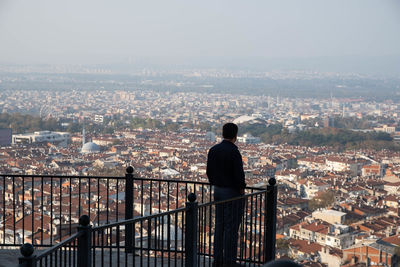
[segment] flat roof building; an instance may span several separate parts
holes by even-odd
[[[346,213],[334,210],[329,210],[331,209],[327,210],[315,211],[312,213],[312,217],[315,219],[319,219],[327,222],[331,224],[343,224],[345,220]]]
[[[33,133],[20,134],[12,135],[12,143],[15,144],[22,144],[26,143],[30,144],[32,143],[49,142],[53,143],[54,142],[69,142],[70,138],[71,138],[70,133],[64,132],[41,131],[40,131],[37,131]]]

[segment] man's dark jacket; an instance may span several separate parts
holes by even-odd
[[[237,146],[233,143],[224,139],[222,142],[214,146],[209,150],[207,164],[207,170],[206,172],[210,183],[215,186],[232,188],[240,190],[246,188],[245,179],[245,174],[244,176],[242,157],[239,151]]]

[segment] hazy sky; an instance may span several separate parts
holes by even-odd
[[[107,63],[128,61],[129,56],[134,61],[138,58],[165,61],[171,60],[186,61],[201,59],[224,59],[291,58],[363,56],[389,57],[400,56],[400,0],[223,0],[204,0],[200,1],[184,0],[135,1],[67,0],[0,0],[0,63]]]

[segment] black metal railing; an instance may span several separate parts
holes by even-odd
[[[215,213],[218,208],[224,212],[236,212],[237,206],[233,203],[243,203],[244,206],[239,233],[239,245],[237,251],[237,260],[241,263],[258,266],[275,258],[276,195],[277,195],[276,181],[272,177],[266,189],[246,194],[242,196],[222,201],[213,201],[200,204],[196,202],[196,194],[190,193],[184,207],[168,211],[112,223],[91,228],[89,224],[89,217],[84,215],[80,219],[79,232],[37,256],[32,256],[33,249],[21,249],[23,256],[20,260],[21,266],[32,266],[54,264],[50,266],[126,266],[130,265],[139,266],[211,266],[213,260],[215,245],[214,237],[216,226]],[[21,248],[30,247],[30,245],[25,245]],[[225,208],[230,207],[230,211]]]
[[[52,176],[0,175],[0,190],[2,214],[0,229],[0,246],[14,246],[28,242],[39,248],[47,246],[53,246],[36,256],[35,260],[42,266],[87,266],[88,257],[92,265],[110,266],[114,263],[118,266],[122,265],[157,266],[165,264],[169,266],[209,266],[212,261],[214,247],[215,213],[218,206],[226,205],[235,200],[215,202],[213,198],[213,188],[209,183],[167,179],[163,180],[133,177],[133,167],[128,167],[125,177]],[[238,260],[243,263],[260,264],[275,258],[276,197],[277,191],[273,177],[266,188],[246,188],[246,194],[239,199],[245,204],[239,236]],[[20,250],[26,259],[31,259],[30,246],[25,244]],[[82,250],[82,239],[90,235],[89,240],[85,244],[92,253]],[[93,230],[89,224],[89,220],[93,225]],[[86,259],[84,265],[81,259]]]
[[[51,246],[62,241],[66,237],[70,236],[77,231],[79,217],[83,214],[88,215],[94,226],[103,225],[108,223],[136,217],[150,215],[184,207],[189,192],[195,192],[200,202],[209,202],[213,200],[212,188],[208,183],[202,182],[167,179],[154,179],[133,177],[133,167],[128,167],[125,177],[70,176],[30,175],[0,175],[0,246],[18,246],[28,242],[38,246]]]
[[[79,220],[78,232],[59,243],[44,251],[40,251],[38,255],[34,255],[34,248],[29,242],[21,246],[20,250],[23,257],[19,258],[19,266],[31,267],[40,266],[91,266],[91,259],[90,255],[92,227],[89,225],[90,221],[88,215],[82,215]]]

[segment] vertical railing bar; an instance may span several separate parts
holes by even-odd
[[[63,247],[60,248],[59,262],[59,266],[62,266],[62,260],[63,256],[62,258],[63,254],[62,251],[63,253]]]
[[[119,208],[119,179],[116,179],[116,221],[119,221],[118,206]]]
[[[173,215],[175,216],[174,225],[175,223],[175,227],[174,244],[174,257],[175,261],[174,266],[177,267],[178,244],[178,219],[179,213],[177,212]],[[178,192],[178,187],[177,190]]]
[[[35,242],[33,238],[34,236],[35,230],[35,226],[34,221],[35,217],[34,210],[35,212],[34,205],[35,200],[34,195],[34,177],[31,177],[31,182],[32,180],[31,187],[32,185],[31,196],[31,201],[32,207],[31,205],[32,228],[32,238],[31,242],[34,244]],[[4,215],[5,217],[5,214]]]
[[[148,222],[148,229],[147,234],[148,238],[147,245],[148,248],[147,253],[147,266],[150,267],[150,258],[151,252],[152,238],[151,223],[152,219],[150,218]]]
[[[78,179],[78,206],[79,204],[78,213],[78,217],[82,216],[81,215],[81,206],[82,208],[81,201],[81,184],[82,180],[80,176]]]
[[[5,206],[6,201],[5,199],[6,193],[6,189],[5,182],[6,178],[7,177],[3,176],[3,234],[4,232],[3,237],[3,244],[7,243],[5,241],[5,235],[6,237],[5,233],[6,231],[5,229],[6,213],[6,204]]]
[[[255,243],[254,244],[254,261],[256,261],[257,247],[257,229],[258,221],[257,223],[258,217],[258,210],[257,212],[258,204],[258,195],[255,195],[255,216],[254,221],[255,219],[255,223],[254,228],[255,226],[254,239]]]
[[[125,219],[132,219],[133,217],[133,211],[134,207],[133,203],[134,199],[133,192],[133,169],[130,165],[126,170],[125,181]],[[126,253],[133,253],[135,252],[132,244],[132,237],[134,237],[134,231],[133,226],[132,224],[129,224],[125,225],[125,247]]]
[[[78,237],[77,249],[77,253],[78,267],[91,267],[92,257],[91,259],[92,245],[92,227],[90,224],[90,219],[88,215],[84,215],[79,218],[79,222],[78,231],[82,233],[83,234]]]
[[[44,209],[43,210],[44,202],[43,204],[44,200],[44,181],[42,176],[41,179],[41,245],[43,245],[43,231],[44,233],[43,228],[44,228],[43,225]]]
[[[63,179],[61,176],[59,184],[60,188],[60,194],[59,199],[60,203],[59,208],[60,209],[59,212],[60,231],[59,236],[59,242],[61,242],[62,238],[62,183]]]
[[[244,259],[247,259],[247,249],[248,233],[248,221],[249,205],[249,197],[247,197],[247,200],[245,204],[246,204],[244,215],[245,215],[245,229],[244,227],[245,233],[245,244],[244,255]]]
[[[208,236],[209,243],[208,250],[209,258],[208,263],[209,261],[209,267],[211,264],[211,259],[212,253],[211,244],[211,238],[212,234],[213,234],[211,229],[213,229],[212,224],[212,209],[213,205],[209,205],[209,229]],[[210,194],[210,199],[211,197],[211,192]],[[215,228],[214,226],[214,230],[215,232]],[[211,200],[210,201],[211,203]]]
[[[153,193],[152,186],[152,182],[150,179],[150,200],[149,198],[150,204],[150,216],[152,213],[152,199]]]
[[[72,179],[73,178],[69,177],[69,204],[70,202],[69,209],[69,234],[72,235]]]
[[[259,194],[260,199],[260,203],[259,212],[260,212],[259,219],[259,252],[258,262],[262,262],[262,249],[261,251],[263,241],[262,236],[262,221],[263,217],[262,208],[263,203],[262,198],[263,194]]]
[[[117,230],[116,228],[117,234],[116,238],[117,246],[117,255],[118,253],[117,260],[117,267],[120,267],[120,227],[121,226],[117,225]]]
[[[247,201],[247,197],[246,197],[242,200],[244,201],[243,206],[244,211],[241,217],[241,222],[242,222],[239,228],[240,232],[239,233],[239,255],[240,263],[244,262],[243,261],[243,247],[244,229],[244,225],[245,223],[244,218],[244,214],[246,210],[245,211],[246,205],[245,207]]]
[[[206,247],[205,249],[206,244],[205,240],[206,230],[206,221],[207,223],[206,217],[205,208],[200,208],[202,209],[198,211],[200,211],[202,215],[201,226],[202,224],[201,229],[202,229],[201,232],[200,250],[202,251],[202,255],[201,256],[203,259],[203,266],[205,263],[205,255]],[[199,265],[200,267],[200,262]],[[203,196],[202,197],[203,199]]]
[[[178,222],[179,214],[177,213],[175,213],[175,267],[177,267],[178,251]],[[179,182],[176,182],[176,194],[175,209],[178,209],[179,203]],[[182,260],[183,262],[183,257]],[[183,231],[183,229],[181,230]],[[183,236],[183,232],[182,233]]]
[[[276,214],[277,196],[277,192],[276,179],[272,177],[268,182],[266,196],[267,197],[266,210],[267,214],[266,219],[267,219],[266,228],[267,232],[265,242],[267,244],[271,246],[265,250],[265,261],[271,261],[275,259],[276,229]]]
[[[97,220],[99,226],[100,224],[100,178],[97,178],[97,195],[98,193],[97,200]],[[90,198],[89,200],[89,210],[90,208]],[[108,223],[108,215],[107,217],[107,225]]]
[[[106,215],[107,225],[109,222],[109,178],[107,178],[106,181],[107,181],[106,184],[107,182],[106,189],[107,203],[106,206]]]
[[[155,254],[154,261],[154,266],[157,266],[157,251],[159,243],[158,242],[158,230],[159,232],[157,225],[157,219],[159,218],[154,218],[154,225],[155,233],[155,237],[154,241],[155,239],[154,254]]]
[[[77,244],[75,239],[73,243],[74,245],[73,257],[74,267],[76,264],[76,256],[77,250],[76,252],[77,248]]]
[[[178,209],[179,205],[179,182],[176,182],[176,199],[175,208]]]
[[[182,211],[181,217],[182,219],[182,232],[181,249],[181,256],[182,260],[181,263],[181,267],[185,266],[184,265],[184,261],[183,261],[185,254],[184,250],[185,246],[186,239],[185,241],[185,239],[186,227],[184,222],[185,222],[186,219],[185,214],[187,213]],[[185,260],[186,262],[186,259]]]
[[[158,211],[160,214],[161,210],[161,181],[159,181],[158,184],[158,210],[160,211]]]
[[[144,206],[143,191],[144,193],[143,189],[144,191],[143,184],[143,180],[141,180],[141,191],[140,189],[141,195],[141,199],[140,197],[141,205],[141,216],[144,216]]]
[[[188,193],[188,183],[185,183],[185,199],[187,199]]]
[[[141,219],[140,224],[140,266],[143,266],[143,255],[142,257],[143,253],[143,222]]]
[[[167,236],[168,234],[167,239],[168,259],[168,267],[170,267],[171,261],[170,263],[171,252],[171,248],[170,241],[171,243],[170,236],[170,215],[168,215],[167,221],[168,229]],[[171,210],[170,209],[170,183],[168,180],[167,185],[167,211]]]
[[[161,216],[161,239],[160,237],[161,243],[161,266],[164,266],[164,242],[165,244],[164,237],[164,225],[165,227],[164,221],[164,217],[166,216]],[[168,226],[169,228],[169,225]]]
[[[93,267],[97,266],[96,265],[96,248],[98,245],[99,235],[99,231],[97,231],[97,240],[96,239],[96,233],[93,233],[92,238],[92,245],[93,243],[92,250],[92,261]],[[96,242],[96,240],[97,241],[97,245]]]
[[[14,241],[14,244],[16,244],[16,226],[15,226],[16,224],[15,209],[16,204],[15,203],[16,198],[15,191],[15,177],[12,177],[13,185],[12,192],[13,190],[13,229],[14,233],[13,237]]]
[[[65,267],[70,266],[72,266],[71,261],[71,248],[72,244],[70,243],[68,246],[68,263],[70,264],[66,265],[65,266]]]
[[[174,245],[174,266],[176,267],[177,265],[177,260],[178,256],[177,258],[178,244],[178,212],[176,212],[175,215],[175,221],[174,219],[175,228]]]
[[[22,176],[22,243],[25,243],[25,178],[26,177]]]
[[[108,228],[109,234],[108,243],[109,241],[109,257],[110,267],[112,266],[112,254],[113,250],[112,245],[112,238],[113,228]]]
[[[198,229],[197,234],[197,239],[199,242],[198,248],[197,248],[199,251],[199,253],[197,253],[197,266],[200,266],[200,259],[202,251],[202,243],[201,245],[202,237],[202,231],[203,221],[202,212],[201,208],[198,208],[198,221],[197,225]]]
[[[126,242],[126,225],[125,227],[125,254],[124,252],[125,256],[125,267],[129,266],[128,265],[128,256]]]
[[[50,239],[50,244],[52,247],[53,243],[53,176],[51,176],[50,181],[50,211],[51,209],[50,216],[51,216],[50,223],[50,232],[51,230]],[[52,257],[51,259],[51,265],[52,263]]]
[[[251,195],[251,199],[250,212],[250,241],[249,256],[250,260],[253,260],[253,256],[252,251],[253,253],[253,195]]]
[[[187,206],[185,222],[186,227],[185,232],[186,239],[185,246],[185,267],[197,267],[198,259],[197,254],[197,246],[198,214],[198,204],[196,201],[196,196],[193,192],[187,197],[189,202],[186,202],[186,208]]]
[[[91,192],[90,188],[91,182],[90,183],[91,179],[89,176],[87,183],[87,189],[88,193],[87,197],[88,203],[88,215],[90,219],[91,217],[91,210],[90,208]]]
[[[202,216],[201,224],[201,226],[202,224],[199,238],[200,244],[200,250],[203,254],[202,253],[204,259],[205,247],[204,237],[205,235],[205,228],[206,222],[205,218],[206,214],[205,215],[204,210],[202,207],[202,209],[198,211],[202,213],[201,218]],[[205,185],[201,184],[201,203],[204,203],[204,186]],[[200,265],[200,252],[199,254],[199,267]],[[203,265],[204,263],[206,261],[203,261]],[[203,243],[200,242],[204,241],[203,242]]]
[[[101,266],[103,267],[104,265],[104,229],[102,229],[101,232]]]
[[[207,215],[207,207],[205,207],[203,208],[204,216],[204,221],[203,238],[203,254],[204,252],[203,258],[203,262],[204,262],[203,266],[205,266],[206,262],[206,255],[208,255],[207,248],[207,233],[208,235],[207,226],[210,229],[212,229],[207,225],[208,219],[207,221],[207,216],[210,216],[210,214]]]

